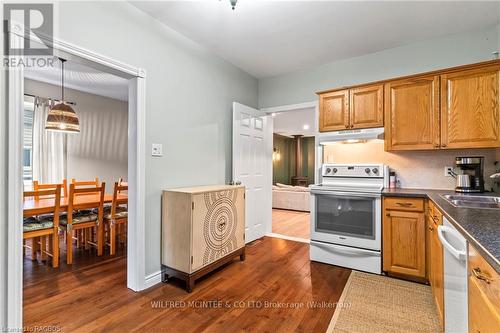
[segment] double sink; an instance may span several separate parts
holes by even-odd
[[[452,195],[446,194],[448,195],[442,195],[442,197],[455,207],[472,208],[496,209],[500,209],[500,197],[492,196],[463,195],[457,194],[459,195]]]

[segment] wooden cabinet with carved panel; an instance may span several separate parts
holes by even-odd
[[[379,127],[383,127],[383,90],[384,88],[382,84],[378,84],[347,89],[323,93],[319,93],[319,128],[321,132],[333,131],[351,129],[357,129]]]
[[[386,83],[385,88],[385,148],[390,151],[399,150],[420,150],[435,149],[439,147],[440,140],[439,123],[439,76],[428,76],[423,77],[399,80]]]
[[[468,312],[469,332],[474,333],[495,333],[500,331],[500,276],[482,257],[473,246],[469,245],[468,262]]]
[[[180,278],[186,281],[187,290],[191,291],[196,279],[230,261],[237,255],[244,261],[245,235],[245,188],[241,186],[221,185],[223,186],[207,186],[173,189],[164,191],[162,197],[162,269],[165,279],[172,277]]]
[[[479,148],[500,147],[500,125],[499,102],[499,85],[500,65],[495,65],[482,68],[459,71],[441,75],[441,148]]]
[[[425,281],[426,273],[425,248],[425,223],[424,202],[424,198],[399,198],[385,197],[383,203],[384,207],[383,218],[383,270],[389,274],[400,276],[410,279],[420,281]]]
[[[428,228],[428,234],[429,262],[428,266],[429,270],[428,277],[434,299],[437,308],[442,331],[444,329],[444,263],[443,248],[437,234],[437,229],[439,225],[442,225],[442,214],[435,206],[432,201],[429,201],[429,210],[427,226]]]

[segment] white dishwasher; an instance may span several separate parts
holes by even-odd
[[[468,333],[467,271],[467,241],[446,218],[443,218],[443,225],[438,227],[438,237],[443,246],[444,262],[444,312],[445,333]]]

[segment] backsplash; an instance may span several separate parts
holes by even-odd
[[[390,152],[384,151],[384,141],[380,140],[375,140],[364,143],[346,144],[339,143],[325,146],[324,153],[324,161],[330,163],[381,163],[389,165],[391,169],[396,171],[397,177],[402,187],[410,188],[453,189],[455,182],[454,178],[444,176],[444,166],[454,166],[454,159],[458,156],[484,156],[485,160],[484,172],[485,188],[488,190],[492,189],[493,183],[489,176],[495,173],[496,168],[494,164],[495,160],[500,160],[500,149],[447,150],[434,151]]]

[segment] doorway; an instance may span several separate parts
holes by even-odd
[[[271,112],[273,119],[273,153],[272,220],[272,236],[304,242],[310,242],[310,196],[309,185],[314,184],[316,176],[316,150],[315,139],[317,131],[316,124],[316,107],[314,103],[310,106],[296,107],[286,110]]]
[[[145,248],[144,232],[145,180],[145,70],[135,68],[85,49],[57,40],[43,36],[36,36],[31,32],[26,32],[23,27],[13,22],[8,30],[11,44],[14,48],[18,48],[27,43],[49,43],[53,46],[54,52],[58,56],[127,79],[128,99],[129,128],[128,135],[128,180],[129,194],[128,201],[127,250],[127,268],[126,287],[136,291],[145,289],[147,285],[144,266]],[[10,240],[7,246],[8,266],[6,277],[7,288],[6,301],[8,327],[22,327],[23,315],[22,307],[23,281],[23,165],[23,134],[24,84],[24,69],[19,67],[9,69],[7,77],[9,89],[8,94],[8,140],[9,144],[8,177],[8,209],[8,219],[7,230]]]

